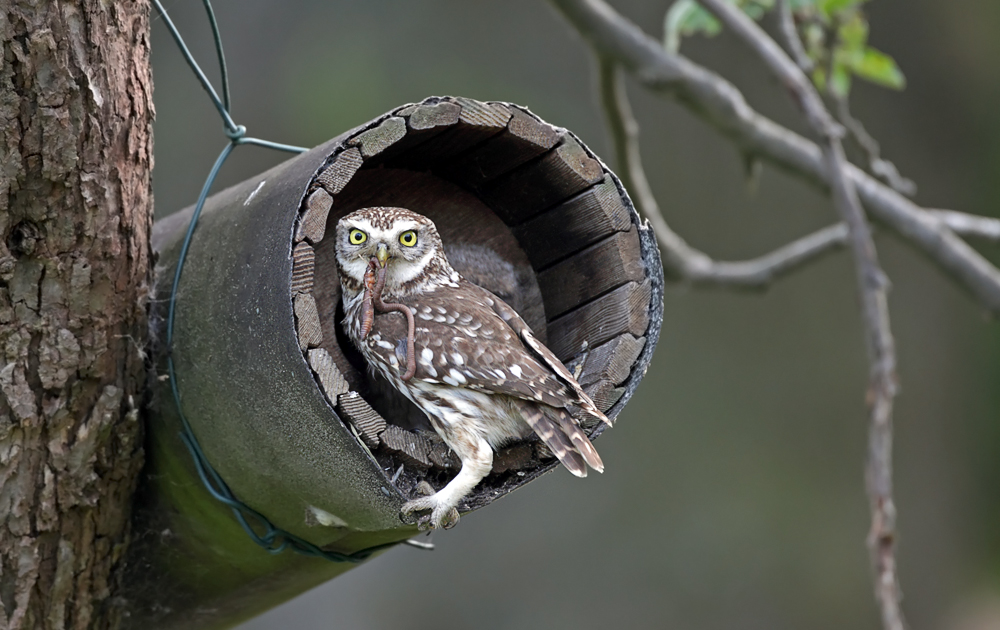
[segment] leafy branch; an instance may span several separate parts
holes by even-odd
[[[803,72],[809,75],[817,89],[831,102],[838,120],[847,130],[855,147],[865,154],[869,172],[902,194],[912,197],[916,192],[916,184],[901,175],[893,163],[882,158],[879,143],[867,131],[862,123],[851,115],[848,101],[854,77],[885,87],[898,90],[905,88],[905,77],[893,58],[868,44],[869,24],[861,6],[868,0],[734,0],[734,4],[754,20],[760,20],[768,13],[777,12],[781,36],[792,57]],[[697,35],[712,37],[721,32],[721,25],[718,19],[694,0],[676,0],[667,12],[664,22],[664,49],[674,54],[678,53],[682,38]]]

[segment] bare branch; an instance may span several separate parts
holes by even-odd
[[[778,10],[781,32],[790,53],[800,68],[805,72],[810,72],[814,69],[815,65],[806,52],[798,35],[793,16],[789,0],[778,0],[777,6]]]
[[[956,211],[948,210],[930,209],[929,212],[956,233],[965,236],[1000,242],[1000,219],[975,215]]]
[[[885,630],[904,630],[895,559],[895,510],[892,488],[892,412],[896,386],[896,358],[888,311],[887,280],[880,266],[871,232],[852,181],[846,171],[847,164],[841,140],[845,129],[827,112],[820,94],[799,67],[755,22],[726,0],[700,0],[701,4],[755,51],[773,73],[795,96],[815,132],[820,136],[835,206],[848,227],[854,256],[870,365],[870,380],[868,396],[870,411],[869,447],[866,479],[872,514],[872,524],[868,542],[875,575],[875,593]]]
[[[634,196],[641,213],[649,220],[663,251],[664,268],[669,274],[695,285],[724,286],[761,289],[766,287],[779,277],[846,244],[848,232],[846,226],[840,224],[831,226],[802,238],[756,259],[738,262],[716,261],[704,253],[692,247],[670,228],[663,216],[646,178],[641,160],[638,124],[633,115],[622,76],[616,62],[605,57],[598,56],[601,99],[613,141],[620,176],[625,186]]]
[[[602,0],[550,0],[601,55],[614,59],[649,88],[672,96],[733,142],[742,153],[757,156],[809,182],[824,191],[830,191],[831,178],[823,152],[817,145],[754,111],[735,87],[723,78],[679,55],[668,54],[659,43],[617,13]],[[927,255],[990,310],[1000,314],[1000,271],[959,237],[941,220],[855,166],[847,165],[847,174],[872,217],[894,230]]]
[[[702,257],[693,256],[686,261],[685,279],[695,285],[718,286],[753,289],[764,289],[779,278],[798,268],[846,245],[848,241],[848,228],[843,224],[835,224],[814,232],[758,258],[738,262],[716,261],[696,250]]]
[[[916,193],[916,184],[911,180],[901,175],[896,166],[891,162],[881,157],[881,149],[879,143],[868,132],[861,121],[855,118],[852,114],[846,97],[831,97],[837,108],[837,117],[850,133],[851,137],[866,155],[871,173],[883,181],[892,188],[902,194],[912,198]]]

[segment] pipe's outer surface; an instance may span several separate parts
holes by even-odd
[[[278,526],[314,543],[348,553],[411,537],[416,531],[398,519],[403,500],[337,417],[319,390],[297,343],[289,293],[291,235],[305,184],[345,134],[207,199],[187,256],[178,291],[172,353],[184,412],[207,458],[237,496]],[[123,606],[126,611],[124,627],[140,630],[228,628],[356,566],[293,554],[290,550],[271,555],[255,544],[237,522],[231,510],[208,494],[179,435],[182,428],[166,379],[165,348],[161,347],[147,438],[147,466],[138,496]],[[192,207],[156,223],[153,234],[154,249],[159,253],[155,337],[164,340],[169,290]],[[336,517],[339,527],[321,525],[311,508]]]
[[[351,531],[404,530],[398,511],[405,499],[385,482],[383,474],[335,414],[321,392],[299,348],[290,295],[292,233],[306,184],[325,160],[337,138],[208,199],[188,251],[177,294],[172,354],[185,413],[206,455],[237,497],[270,519],[278,527],[321,546],[331,544]],[[170,244],[163,243],[162,260],[173,262],[187,226],[183,216]],[[306,512],[317,507],[345,525],[338,527],[309,526]]]

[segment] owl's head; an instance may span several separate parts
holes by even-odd
[[[410,289],[428,282],[454,281],[454,272],[445,258],[441,239],[433,222],[424,216],[403,208],[389,207],[372,207],[358,210],[340,219],[336,231],[337,262],[344,288],[360,290],[369,261],[374,257],[386,268],[386,292],[390,294],[408,293]]]

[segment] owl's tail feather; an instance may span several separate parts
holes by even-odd
[[[563,433],[567,436],[588,465],[599,473],[603,473],[604,466],[600,456],[586,434],[578,425],[576,421],[564,408],[553,408],[556,418],[556,422]]]
[[[585,478],[588,465],[598,472],[603,472],[604,466],[601,458],[583,430],[578,425],[576,421],[565,409],[547,406],[540,406],[535,403],[524,401],[520,404],[522,414],[528,424],[559,460],[572,474]]]
[[[522,415],[527,423],[562,464],[575,476],[582,477],[588,475],[584,457],[578,451],[571,440],[563,431],[560,426],[544,413],[537,404],[523,402],[520,406]]]

